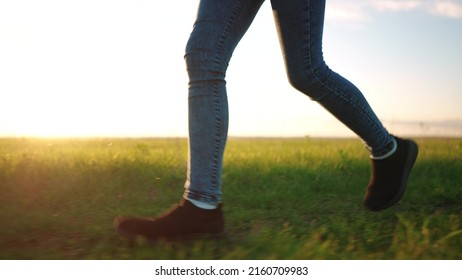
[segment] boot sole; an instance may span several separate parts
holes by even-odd
[[[418,146],[413,140],[408,140],[409,147],[408,156],[404,168],[404,174],[400,186],[398,193],[388,202],[378,207],[373,208],[367,207],[370,211],[381,211],[391,207],[401,200],[406,190],[407,186],[408,179],[412,169],[416,161],[418,153]]]
[[[172,242],[177,243],[182,243],[191,242],[199,240],[216,240],[223,239],[227,236],[225,231],[221,232],[213,233],[196,233],[179,235],[169,236],[162,236],[155,238],[150,238],[146,236],[134,234],[123,230],[117,229],[117,233],[122,237],[128,240],[130,245],[133,246],[136,242],[137,238],[141,237],[146,239],[150,245],[154,245],[160,241]]]

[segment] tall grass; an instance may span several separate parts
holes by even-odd
[[[375,213],[364,210],[361,204],[370,171],[368,156],[359,140],[308,139],[230,139],[226,150],[223,179],[224,207],[227,230],[226,238],[218,240],[202,240],[186,243],[173,243],[161,242],[151,245],[140,239],[133,248],[116,234],[112,226],[112,219],[119,214],[154,215],[167,209],[181,198],[186,170],[187,144],[185,139],[0,139],[0,259],[461,259],[462,252],[462,139],[419,139],[420,155],[410,179],[409,186],[402,203],[386,211]]]

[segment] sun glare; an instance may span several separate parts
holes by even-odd
[[[162,4],[163,10],[175,9],[175,17],[152,13],[160,5],[151,1],[143,2],[86,1],[76,4],[45,5],[29,0],[29,5],[9,4],[0,9],[0,137],[142,137],[187,136],[187,76],[183,57],[184,49],[194,21],[197,5],[196,1],[188,1],[179,9],[168,1]],[[459,47],[461,43],[456,19],[444,20],[429,14],[403,29],[400,23],[408,22],[405,17],[396,15],[393,21],[385,20],[389,13],[379,13],[380,17],[370,19],[373,26],[359,30],[345,28],[335,24],[336,16],[328,17],[325,29],[325,57],[330,66],[356,84],[364,93],[378,115],[394,133],[430,135],[462,135],[462,118],[458,106],[462,103]],[[235,52],[227,74],[228,97],[230,106],[230,136],[350,136],[350,132],[319,106],[291,88],[287,80],[270,4],[266,2]],[[383,44],[390,41],[400,41],[399,45]]]

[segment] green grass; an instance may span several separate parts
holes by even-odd
[[[133,248],[114,232],[112,219],[119,214],[154,215],[167,209],[181,198],[186,170],[187,144],[185,139],[81,139],[77,140],[17,139],[0,139],[0,259],[462,259],[462,139],[419,139],[420,155],[402,203],[378,214],[363,209],[362,201],[370,170],[368,155],[359,140],[308,139],[230,139],[226,150],[223,179],[224,207],[228,236],[220,240],[202,240],[186,243],[174,243],[160,242],[153,246],[140,239]]]

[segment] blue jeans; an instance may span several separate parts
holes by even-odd
[[[215,205],[221,203],[221,180],[223,156],[228,130],[228,109],[225,76],[229,61],[236,46],[252,22],[264,0],[200,0],[196,22],[187,44],[185,57],[189,79],[189,150],[187,180],[185,184],[185,198]],[[319,103],[360,137],[366,144],[373,155],[385,153],[393,141],[391,136],[381,123],[360,91],[350,82],[331,70],[324,61],[322,51],[322,41],[325,5],[325,0],[271,0],[271,2],[284,56],[289,81],[293,87]]]

